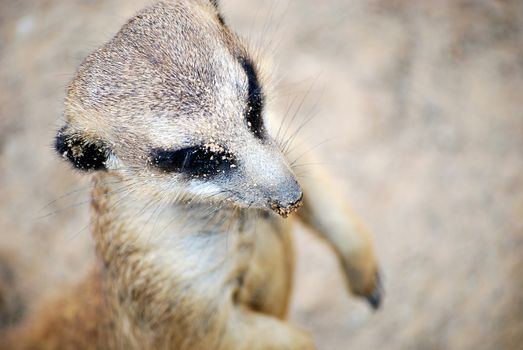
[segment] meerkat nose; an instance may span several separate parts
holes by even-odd
[[[268,204],[271,209],[280,215],[285,218],[291,213],[297,211],[303,204],[303,193],[299,184],[294,180],[292,186],[283,191],[282,195],[276,196],[270,200]]]

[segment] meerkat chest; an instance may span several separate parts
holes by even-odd
[[[249,300],[248,295],[259,292],[260,288],[274,278],[280,280],[286,277],[278,275],[285,264],[286,248],[281,237],[287,234],[287,225],[280,219],[274,216],[255,213],[238,213],[234,211],[215,212],[211,215],[202,215],[201,211],[189,212],[185,209],[182,213],[175,211],[167,212],[157,216],[153,223],[150,219],[145,229],[151,233],[137,238],[150,247],[154,263],[158,265],[178,283],[190,283],[192,289],[205,293],[205,297],[217,299],[239,293]]]

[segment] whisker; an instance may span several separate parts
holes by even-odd
[[[301,124],[290,136],[287,140],[285,144],[283,149],[283,153],[286,154],[288,153],[288,150],[291,146],[294,140],[301,130],[316,117],[316,109],[321,99],[321,94],[316,100],[310,111],[306,116],[304,120]],[[322,93],[323,95],[323,90]]]
[[[310,95],[315,84],[317,80],[317,77],[316,79],[312,81],[310,86],[305,94],[302,98],[299,104],[295,109],[291,119],[289,122],[287,127],[282,136],[282,140],[287,138],[287,133],[289,130],[294,121],[301,110],[305,103],[305,102]],[[287,141],[283,143],[283,148],[285,148]]]
[[[322,141],[318,143],[307,149],[301,153],[290,163],[291,167],[299,160],[303,157],[311,152],[316,149],[325,144],[329,142],[331,142],[339,138],[340,137],[332,137],[334,138],[329,138]],[[289,154],[293,152],[295,150],[294,148],[289,151]]]

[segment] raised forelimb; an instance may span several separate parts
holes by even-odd
[[[237,306],[228,320],[227,330],[221,344],[221,349],[258,350],[275,350],[279,349],[294,350],[312,350],[316,349],[311,337],[304,332],[283,321],[271,316],[253,311],[246,307],[242,306]]]
[[[298,213],[299,217],[321,237],[325,239],[335,252],[347,279],[349,289],[353,294],[367,298],[373,308],[377,308],[380,304],[382,297],[382,288],[380,283],[379,270],[373,247],[372,241],[368,232],[364,225],[350,208],[345,197],[341,194],[339,190],[323,168],[310,161],[307,176],[300,181],[304,191],[304,206]]]

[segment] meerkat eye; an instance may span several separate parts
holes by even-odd
[[[157,149],[153,150],[151,156],[153,164],[164,172],[173,172],[182,173],[193,177],[209,177],[222,174],[235,168],[236,164],[234,156],[220,147],[211,147],[203,145],[199,146],[190,147],[178,150],[169,150]]]
[[[252,63],[249,59],[241,57],[239,60],[246,75],[248,80],[248,93],[247,106],[245,112],[245,117],[248,128],[257,138],[263,139],[265,135],[265,132],[262,115],[264,104],[264,96],[254,67]]]

